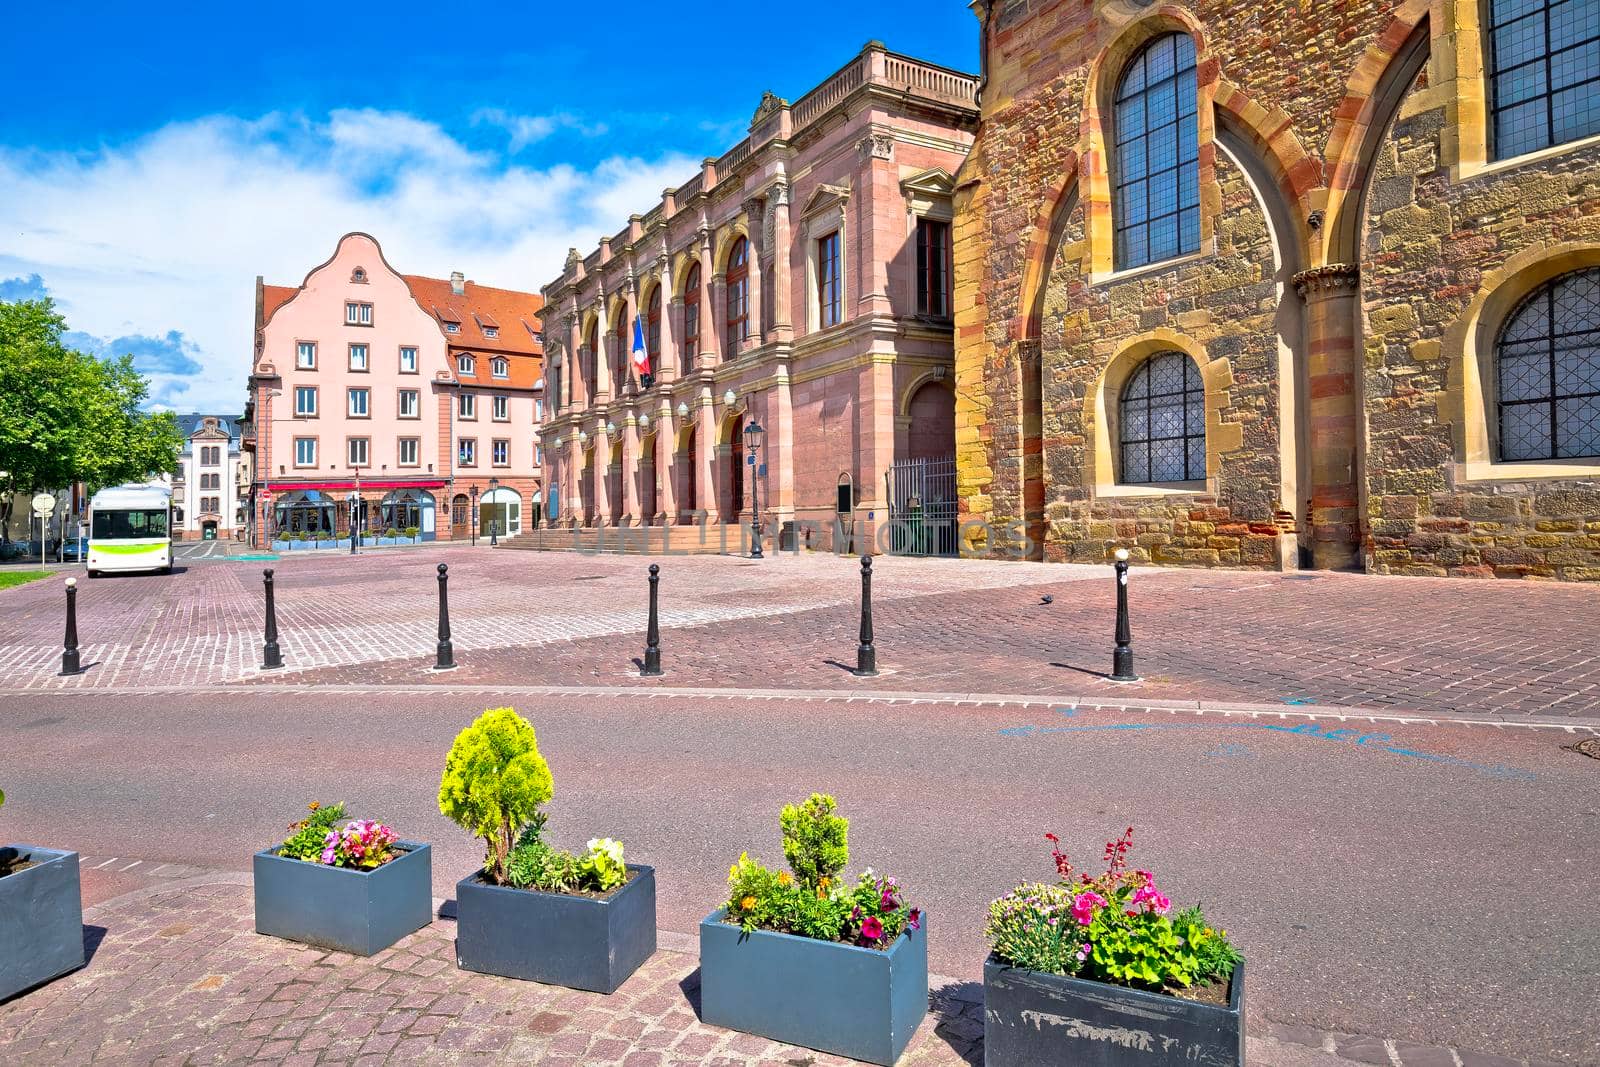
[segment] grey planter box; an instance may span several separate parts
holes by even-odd
[[[85,965],[85,958],[78,853],[18,844],[6,846],[36,865],[0,879],[0,1002]]]
[[[1244,962],[1239,963],[1232,977],[1229,1006],[1224,1007],[1088,980],[1040,973],[1013,967],[991,955],[985,963],[985,1067],[1042,1067],[1067,1064],[1085,1067],[1196,1067],[1244,1065]]]
[[[259,933],[370,957],[432,921],[431,856],[429,845],[399,840],[394,845],[405,853],[371,872],[331,867],[275,855],[277,846],[254,854],[255,929]]]
[[[656,950],[656,894],[653,867],[629,864],[633,877],[620,889],[604,899],[501,887],[482,882],[477,872],[457,884],[457,961],[462,969],[608,994],[616,991]]]
[[[928,1009],[927,912],[922,913],[922,929],[902,935],[887,952],[759,930],[746,935],[740,927],[722,922],[726,910],[720,908],[700,923],[702,1020],[707,1023],[881,1065],[893,1065],[908,1045]]]

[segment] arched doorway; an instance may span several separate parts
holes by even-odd
[[[207,520],[202,523],[202,540],[217,540],[218,522],[215,520]]]
[[[953,458],[955,454],[955,398],[953,390],[942,382],[928,381],[917,390],[906,407],[910,421],[907,444],[907,455],[914,459],[936,459]]]
[[[653,525],[658,506],[657,479],[655,459],[656,453],[657,435],[653,433],[641,439],[640,446],[639,487],[640,509],[639,524],[645,526]]]
[[[700,457],[698,426],[692,422],[684,431],[678,477],[678,506],[680,522],[692,523],[698,506],[697,498],[698,472]]]
[[[612,526],[620,525],[625,503],[623,488],[623,452],[622,443],[619,437],[610,447],[610,455],[606,471],[609,511],[608,524]]]
[[[521,533],[521,494],[509,488],[499,487],[479,497],[479,533],[496,532],[498,536],[507,536]]]
[[[595,449],[591,447],[584,450],[582,472],[580,478],[580,483],[584,490],[580,494],[582,498],[581,524],[585,527],[593,527],[596,522],[595,500],[597,487],[595,464]]]
[[[727,460],[728,494],[725,504],[724,523],[732,525],[740,524],[745,505],[744,496],[744,479],[743,433],[747,418],[742,413],[733,420],[728,441],[729,452]]]
[[[458,493],[451,500],[451,536],[453,540],[469,539],[471,535],[471,506],[470,499],[465,493]]]

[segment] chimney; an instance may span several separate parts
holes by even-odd
[[[452,272],[450,279],[452,293],[458,297],[464,295],[464,275],[460,272]]]

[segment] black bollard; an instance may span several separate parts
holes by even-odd
[[[1117,549],[1115,566],[1117,589],[1115,640],[1116,644],[1111,680],[1121,682],[1132,682],[1140,680],[1134,671],[1127,592],[1129,567],[1128,560],[1129,552],[1125,549]]]
[[[438,637],[435,670],[446,670],[455,668],[448,613],[447,588],[448,577],[446,564],[440,563],[438,567],[439,610]]]
[[[264,571],[265,605],[265,631],[262,658],[262,669],[267,670],[281,668],[283,663],[279,646],[275,608],[274,583],[274,570],[267,567]]]
[[[73,676],[81,673],[80,658],[76,622],[76,577],[68,577],[65,583],[67,604],[64,645],[59,676]]]
[[[861,618],[857,656],[857,666],[853,673],[861,677],[877,676],[878,672],[876,668],[872,614],[871,588],[872,566],[872,556],[864,555],[861,562]]]
[[[658,617],[658,601],[659,565],[653,564],[649,566],[649,607],[646,646],[641,673],[641,677],[657,677],[663,674],[660,657],[660,635]]]

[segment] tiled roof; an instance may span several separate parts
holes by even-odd
[[[179,431],[187,450],[189,438],[200,429],[205,418],[216,418],[219,424],[218,428],[228,434],[232,445],[237,444],[241,431],[236,415],[212,415],[204,413],[181,413],[176,415]]]
[[[540,359],[525,355],[490,352],[478,349],[465,349],[457,350],[453,348],[450,357],[452,371],[456,371],[456,378],[463,385],[494,388],[533,389],[542,376]],[[461,374],[457,368],[457,355],[469,353],[474,357],[474,374]],[[498,354],[508,361],[508,378],[493,377],[492,361]]]
[[[405,279],[418,303],[437,318],[461,324],[461,333],[446,335],[451,347],[473,352],[496,352],[531,356],[542,355],[542,345],[534,340],[533,331],[525,328],[499,328],[497,338],[485,337],[483,328],[505,323],[534,322],[543,305],[543,298],[538,294],[494,288],[466,280],[462,296],[453,293],[450,280],[407,275]]]
[[[298,287],[288,286],[263,285],[263,299],[262,322],[269,321],[276,310],[284,304],[299,291]]]

